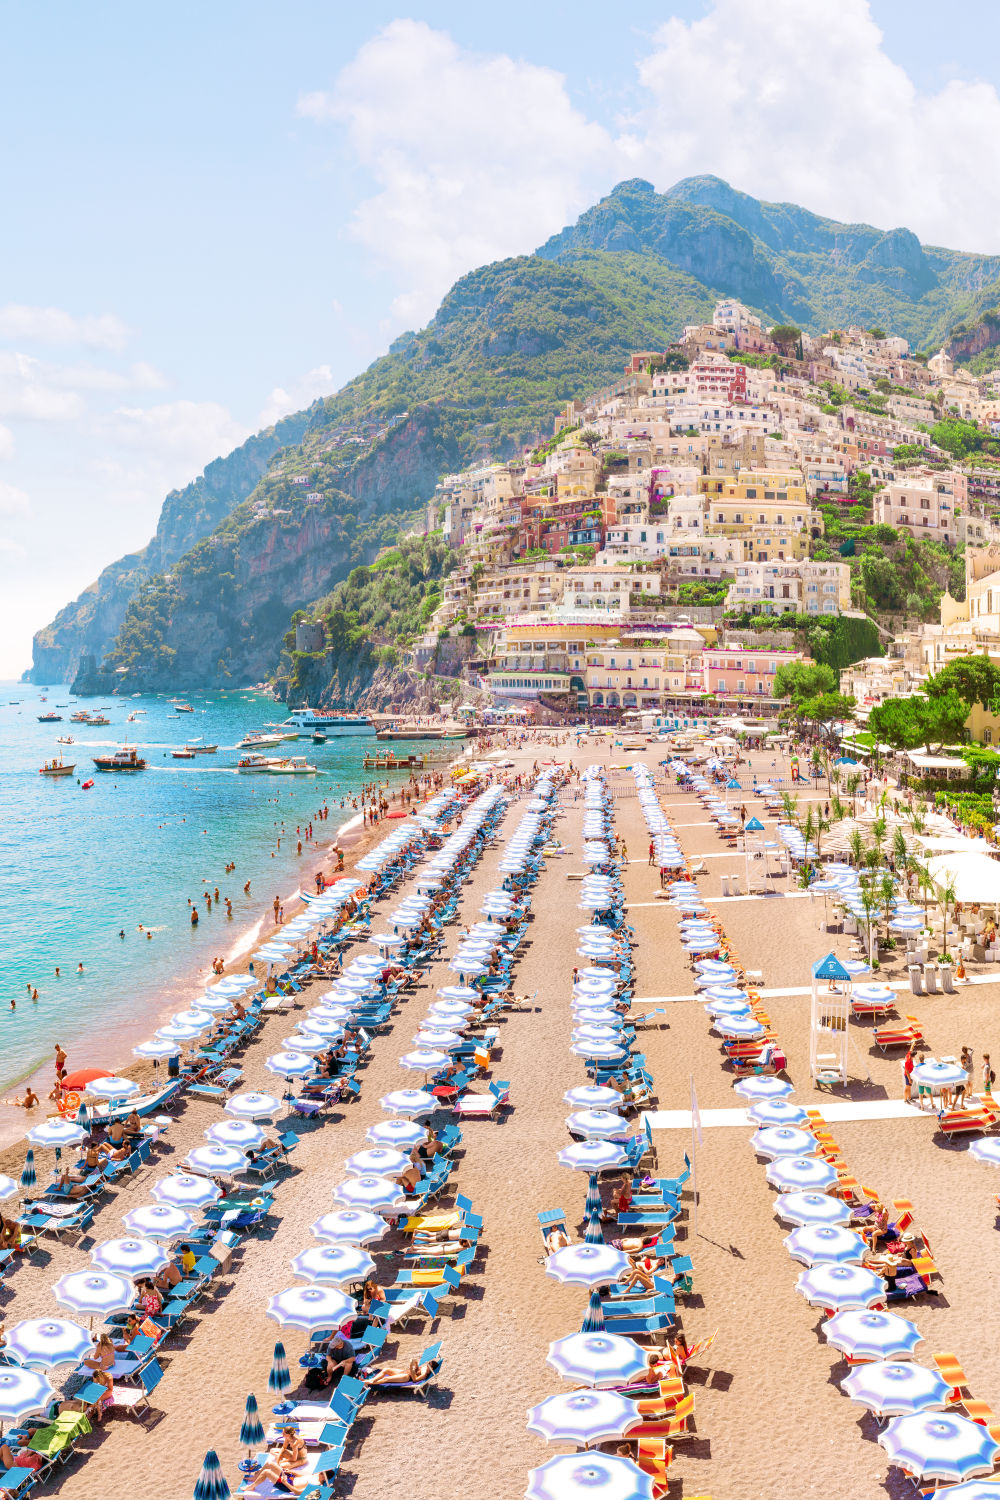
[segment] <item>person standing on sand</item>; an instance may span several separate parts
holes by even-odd
[[[273,903],[273,917],[275,925],[277,925],[279,920],[279,913],[281,904],[278,896],[275,896]]]
[[[903,1097],[905,1102],[911,1102],[913,1068],[915,1064],[915,1045],[911,1043],[901,1064],[903,1079]]]
[[[653,866],[655,862],[655,843],[653,839],[651,839],[648,848],[648,865]]]

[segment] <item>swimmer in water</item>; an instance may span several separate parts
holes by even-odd
[[[124,940],[126,935],[124,929],[121,929],[118,935],[121,940]]]

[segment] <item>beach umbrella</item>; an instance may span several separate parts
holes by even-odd
[[[231,1009],[233,1001],[240,992],[234,992],[230,995],[206,993],[195,1002],[195,1008],[213,1015],[220,1014]]]
[[[87,1131],[67,1120],[54,1118],[45,1121],[34,1127],[27,1134],[27,1138],[33,1145],[59,1149],[79,1144],[87,1138]]]
[[[347,1282],[362,1281],[375,1272],[375,1263],[368,1253],[354,1245],[314,1246],[298,1253],[290,1262],[294,1274],[312,1283],[340,1285]]]
[[[215,1450],[209,1450],[207,1454],[193,1492],[194,1500],[229,1500],[231,1493],[230,1487],[224,1476]]]
[[[871,983],[853,986],[853,998],[875,1004],[893,1004],[896,998],[895,991],[889,986],[876,983]]]
[[[863,1365],[842,1380],[841,1385],[851,1399],[870,1408],[880,1417],[916,1414],[923,1411],[946,1409],[950,1401],[952,1388],[939,1372],[913,1362],[879,1361]]]
[[[631,1339],[620,1335],[574,1333],[550,1343],[546,1360],[562,1378],[593,1388],[599,1388],[623,1384],[646,1370],[645,1351]]]
[[[572,1034],[574,1042],[601,1042],[616,1046],[621,1045],[621,1024],[611,1026],[596,1024],[583,1023],[576,1026]]]
[[[283,1326],[301,1329],[309,1332],[322,1327],[337,1327],[356,1317],[356,1304],[350,1297],[332,1287],[311,1284],[304,1287],[294,1286],[272,1296],[266,1309],[266,1316]]]
[[[795,1225],[845,1225],[849,1223],[851,1215],[850,1205],[831,1195],[813,1192],[789,1192],[781,1195],[776,1199],[774,1207],[777,1217]]]
[[[240,1120],[254,1120],[260,1118],[271,1118],[281,1110],[281,1101],[273,1095],[256,1091],[249,1091],[232,1095],[224,1104],[224,1113]]]
[[[771,1160],[782,1158],[805,1158],[818,1151],[818,1143],[811,1133],[796,1127],[779,1125],[762,1127],[753,1134],[750,1143],[756,1154]]]
[[[421,1048],[404,1055],[399,1060],[399,1066],[407,1070],[421,1072],[425,1074],[438,1072],[449,1064],[450,1059],[447,1053],[431,1049]]]
[[[30,1369],[12,1366],[0,1366],[0,1425],[5,1421],[19,1421],[29,1415],[44,1412],[56,1397],[56,1393],[46,1377],[39,1372]]]
[[[97,1079],[87,1085],[87,1091],[96,1097],[109,1100],[130,1098],[140,1092],[140,1085],[133,1080],[127,1078],[114,1076],[114,1077]],[[80,1123],[78,1114],[77,1123]]]
[[[920,1085],[935,1088],[952,1088],[958,1084],[966,1082],[968,1077],[967,1072],[956,1064],[933,1060],[917,1064],[913,1069],[913,1081]]]
[[[193,1171],[206,1173],[211,1176],[221,1176],[228,1177],[244,1171],[249,1164],[248,1158],[238,1148],[215,1144],[195,1148],[187,1154],[185,1161]]]
[[[795,1288],[812,1305],[838,1310],[849,1310],[871,1307],[875,1302],[884,1301],[886,1293],[885,1283],[880,1277],[860,1265],[817,1264],[799,1275]]]
[[[443,1020],[450,1025],[455,1022],[461,1022],[474,1013],[474,1006],[465,1001],[452,999],[436,1001],[430,1005],[428,1015]]]
[[[571,1134],[578,1135],[597,1140],[627,1133],[629,1129],[628,1123],[623,1117],[605,1110],[582,1110],[570,1114],[566,1119],[566,1125]]]
[[[984,1479],[971,1479],[957,1485],[947,1487],[947,1500],[996,1500],[997,1486],[990,1478]]]
[[[301,1032],[314,1035],[324,1040],[331,1041],[339,1041],[344,1033],[344,1027],[341,1021],[320,1015],[313,1012],[300,1019],[297,1023],[297,1029]]]
[[[204,1137],[214,1144],[236,1147],[243,1151],[259,1148],[264,1142],[265,1134],[261,1127],[249,1120],[231,1119],[216,1122],[204,1131]]]
[[[558,1157],[559,1163],[564,1166],[593,1173],[618,1168],[626,1162],[626,1156],[621,1147],[605,1140],[577,1142],[559,1152]]]
[[[159,1203],[143,1205],[125,1214],[123,1220],[130,1234],[160,1241],[170,1242],[174,1240],[185,1239],[194,1234],[198,1226],[197,1220],[186,1209],[166,1203]]]
[[[413,1040],[418,1050],[440,1050],[450,1053],[455,1051],[463,1045],[464,1039],[461,1035],[451,1030],[443,1029],[432,1029],[418,1031]],[[431,1027],[431,1017],[424,1024]]]
[[[784,1125],[789,1126],[797,1126],[805,1124],[808,1120],[808,1115],[805,1110],[782,1099],[762,1101],[751,1106],[748,1112],[750,1119],[760,1126]]]
[[[991,1473],[1000,1448],[987,1427],[966,1417],[940,1413],[921,1413],[896,1417],[877,1438],[891,1463],[922,1480],[936,1479],[951,1482]]]
[[[154,1182],[150,1190],[153,1197],[159,1202],[184,1209],[201,1208],[218,1201],[222,1196],[222,1190],[207,1177],[195,1174],[175,1173]]]
[[[635,1403],[615,1391],[572,1391],[549,1397],[528,1411],[527,1429],[552,1442],[570,1442],[582,1447],[621,1437],[643,1420]]]
[[[834,1263],[841,1264],[860,1263],[867,1252],[867,1245],[859,1234],[841,1225],[827,1224],[809,1224],[794,1229],[784,1240],[785,1247],[793,1258],[807,1266],[822,1263]]]
[[[25,1161],[19,1178],[20,1186],[27,1189],[35,1186],[37,1178],[34,1163],[34,1158],[33,1149],[29,1148],[26,1153]]]
[[[596,1333],[603,1332],[606,1327],[602,1303],[599,1291],[595,1289],[591,1291],[586,1312],[581,1327],[581,1333]]]
[[[357,1151],[343,1163],[352,1177],[370,1177],[375,1176],[396,1177],[413,1164],[404,1152],[396,1150],[395,1146],[372,1146],[368,1151]]]
[[[794,1091],[793,1085],[786,1080],[776,1077],[758,1076],[739,1080],[734,1085],[734,1091],[745,1098],[753,1101],[778,1100],[785,1098]]]
[[[714,1030],[721,1036],[738,1040],[753,1039],[764,1035],[765,1029],[758,1019],[750,1015],[738,1015],[717,1018],[713,1024]]]
[[[290,1388],[292,1384],[283,1343],[279,1341],[275,1343],[271,1367],[268,1378],[268,1390],[279,1395],[284,1391]]]
[[[213,1016],[211,1012],[194,1007],[174,1013],[171,1017],[171,1024],[181,1026],[193,1026],[201,1030],[212,1024]]]
[[[205,1025],[194,1025],[171,1022],[167,1025],[158,1029],[154,1034],[154,1040],[168,1042],[177,1042],[184,1043],[196,1039],[205,1028]]]
[[[380,1107],[387,1113],[411,1118],[431,1113],[438,1107],[437,1101],[432,1094],[420,1089],[394,1090],[379,1100]]]
[[[389,1227],[385,1220],[370,1210],[346,1208],[323,1215],[310,1226],[312,1234],[319,1239],[332,1244],[349,1245],[360,1245],[383,1238]]]
[[[365,1174],[348,1179],[332,1189],[334,1200],[348,1207],[375,1210],[391,1210],[401,1208],[407,1198],[399,1184],[387,1177],[374,1174]]]
[[[264,1442],[265,1434],[260,1418],[256,1399],[253,1394],[249,1394],[247,1398],[244,1417],[241,1427],[238,1442],[247,1448],[249,1457],[253,1448],[261,1446]]]
[[[75,1365],[94,1348],[90,1334],[76,1322],[61,1318],[42,1318],[22,1321],[6,1332],[5,1353],[22,1365],[46,1369],[68,1364]]]
[[[628,1273],[631,1263],[628,1256],[610,1246],[585,1243],[563,1247],[549,1255],[545,1264],[546,1273],[562,1283],[592,1287],[612,1284]]]
[[[971,1143],[968,1148],[968,1153],[978,1160],[994,1165],[1000,1165],[1000,1138],[982,1138]]]
[[[901,915],[897,915],[890,921],[889,926],[890,931],[910,932],[921,930],[924,925],[924,917]]]
[[[18,1184],[14,1179],[6,1175],[0,1174],[0,1201],[5,1201],[18,1192]]]
[[[301,1033],[297,1032],[283,1039],[283,1047],[292,1053],[308,1055],[310,1059],[320,1052],[325,1050],[329,1044],[324,1038],[314,1033]],[[315,1071],[315,1063],[313,1062],[311,1070]]]
[[[839,1312],[823,1323],[822,1330],[828,1342],[853,1360],[911,1359],[916,1347],[923,1337],[912,1322],[891,1312],[848,1310]]]
[[[92,1248],[90,1252],[93,1263],[103,1270],[127,1276],[132,1279],[153,1276],[169,1263],[169,1256],[160,1244],[145,1236],[135,1236],[106,1241]],[[184,1212],[164,1206],[164,1212]]]
[[[435,993],[441,1000],[450,1001],[464,1001],[474,1009],[474,1002],[481,1001],[483,997],[479,992],[467,986],[454,985],[440,987]]]
[[[379,1122],[366,1130],[366,1139],[379,1147],[391,1147],[401,1151],[406,1151],[425,1142],[429,1135],[425,1128],[411,1121],[402,1118]]]
[[[128,1277],[117,1274],[85,1270],[66,1273],[54,1283],[52,1290],[57,1302],[75,1313],[107,1318],[130,1308],[135,1296],[135,1287]]]
[[[156,1062],[180,1055],[182,1048],[177,1043],[157,1036],[133,1048],[133,1055],[138,1057]]]
[[[312,1058],[302,1051],[296,1050],[286,1050],[268,1057],[265,1061],[265,1067],[271,1072],[287,1078],[301,1078],[311,1076],[315,1071],[315,1064]]]
[[[612,1088],[595,1085],[585,1085],[570,1089],[564,1095],[564,1101],[577,1110],[595,1110],[600,1111],[617,1109],[621,1105],[622,1095]]]
[[[588,995],[605,995],[613,993],[618,986],[618,979],[613,975],[598,978],[579,975],[574,983],[574,991],[579,994]]]
[[[805,1191],[826,1192],[835,1185],[838,1179],[834,1168],[817,1157],[802,1158],[779,1158],[769,1163],[766,1172],[767,1182],[781,1190],[792,1190],[801,1189]]]
[[[588,1040],[580,1036],[573,1043],[570,1049],[572,1054],[596,1061],[621,1061],[627,1056],[627,1049],[604,1040]]]

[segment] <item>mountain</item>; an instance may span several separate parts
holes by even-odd
[[[799,207],[756,200],[714,177],[694,177],[660,194],[640,178],[624,182],[534,253],[484,266],[457,281],[426,328],[400,336],[385,354],[334,396],[258,435],[166,501],[156,537],[143,552],[119,560],[35,638],[34,680],[64,679],[85,652],[108,664],[99,689],[230,685],[255,680],[274,669],[291,612],[334,588],[359,563],[367,563],[431,495],[441,473],[484,456],[509,456],[550,430],[566,400],[618,378],[632,350],[662,348],[689,323],[706,319],[719,296],[737,296],[770,322],[794,322],[811,332],[849,324],[878,325],[935,348],[957,323],[969,326],[1000,301],[1000,258],[922,246],[909,229],[842,224]],[[307,502],[299,479],[322,499]]]

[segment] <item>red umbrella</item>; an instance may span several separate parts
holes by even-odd
[[[85,1089],[87,1084],[98,1079],[115,1076],[110,1070],[98,1068],[80,1068],[69,1074],[62,1081],[62,1089],[68,1091],[79,1091]]]

